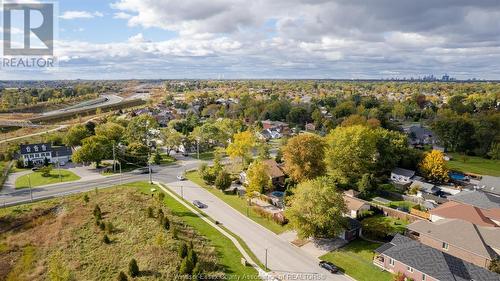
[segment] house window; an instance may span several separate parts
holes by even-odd
[[[442,243],[442,247],[444,250],[448,250],[449,246],[449,244],[445,242]]]
[[[389,260],[389,264],[392,266],[394,266],[395,262],[394,259],[390,258]]]
[[[408,266],[407,267],[407,271],[411,273],[413,273],[414,269],[412,267]]]
[[[31,149],[28,145],[28,147],[26,147],[26,151],[29,152],[31,151]]]
[[[422,274],[422,280],[425,281],[426,279],[426,275],[424,274]]]

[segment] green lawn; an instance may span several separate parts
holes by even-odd
[[[446,162],[449,169],[463,172],[467,172],[484,175],[500,176],[500,160],[495,160],[487,159],[479,157],[471,156],[466,156],[465,163],[463,157],[463,156],[457,153],[451,153],[453,160]]]
[[[175,163],[176,161],[177,160],[173,157],[165,154],[163,154],[162,153],[161,158],[160,164],[163,165],[171,165]]]
[[[216,196],[241,213],[248,217],[257,223],[263,226],[277,234],[280,234],[288,230],[287,226],[282,226],[269,219],[260,216],[249,207],[245,198],[241,198],[236,195],[225,194],[221,191],[207,185],[200,177],[197,171],[191,171],[186,173],[186,178],[205,188],[210,192]]]
[[[40,172],[33,172],[27,175],[24,175],[16,179],[15,184],[15,189],[28,188],[29,186],[28,176],[31,183],[32,188],[33,187],[63,182],[75,181],[81,178],[69,170],[60,169],[60,177],[59,175],[59,170],[55,169],[51,171],[51,172],[49,177],[43,177]]]
[[[368,217],[362,220],[361,223],[363,227],[363,235],[368,238],[380,241],[380,240],[385,241],[384,239],[397,233],[403,234],[405,232],[408,221],[386,216],[380,214],[370,217]]]
[[[372,264],[373,254],[373,250],[379,247],[381,244],[369,242],[364,240],[359,239],[349,243],[344,247],[336,251],[331,252],[319,258],[322,260],[330,261],[336,265],[344,272],[358,281],[369,281],[373,280],[382,281],[388,281],[392,280],[392,274],[382,270],[374,265]]]
[[[206,237],[216,249],[221,262],[225,268],[224,272],[228,275],[243,277],[244,275],[249,276],[256,276],[256,271],[251,267],[242,266],[241,261],[242,255],[238,250],[231,240],[222,234],[200,218],[194,214],[188,209],[176,200],[167,194],[165,194],[164,204],[173,212],[171,213],[180,218],[188,225],[194,228],[200,234]],[[143,192],[149,194],[151,193],[151,188],[155,188],[158,190],[159,188],[146,182],[140,182],[127,185],[132,186],[136,186]],[[241,244],[245,247],[247,245]]]

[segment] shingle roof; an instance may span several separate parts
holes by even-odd
[[[467,204],[478,207],[484,209],[500,208],[500,197],[495,196],[481,191],[473,190],[475,191],[462,191],[454,196],[448,197],[450,200]]]
[[[345,195],[343,197],[348,209],[357,211],[361,209],[365,204],[369,204],[368,203],[356,198]]]
[[[53,147],[51,153],[52,157],[70,156],[72,155],[72,151],[70,147],[62,146],[59,147]]]
[[[394,259],[430,276],[441,281],[468,281],[472,280],[491,281],[496,281],[500,280],[500,275],[487,270],[440,251],[398,234],[391,240],[392,247],[387,247],[382,253],[387,256]]]
[[[480,187],[484,187],[484,191],[499,195],[500,195],[500,177],[486,176],[482,176],[482,178],[479,184]]]
[[[421,190],[428,193],[434,193],[440,190],[433,184],[421,181],[415,180],[411,183],[410,188],[418,187],[420,191]]]
[[[410,170],[402,168],[397,167],[392,170],[392,173],[399,175],[405,176],[407,177],[411,177],[415,175],[415,171]]]
[[[480,208],[470,205],[452,201],[440,205],[438,208],[433,209],[429,211],[432,215],[436,215],[443,218],[453,218],[465,220],[477,225],[486,226],[497,226],[491,219],[486,216]]]
[[[266,166],[267,164],[268,169],[267,171],[269,176],[272,178],[276,178],[286,176],[278,165],[276,161],[271,159],[270,159],[262,161]]]
[[[491,247],[498,248],[500,247],[500,228],[494,227],[486,227],[478,226],[466,221],[458,219],[444,219],[433,223],[426,221],[417,221],[407,226],[408,229],[417,232],[421,235],[432,237],[434,239],[441,241],[483,257],[493,259],[497,255],[493,253]]]

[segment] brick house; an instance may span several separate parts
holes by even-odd
[[[375,250],[375,256],[373,262],[378,267],[395,274],[400,273],[413,280],[434,281],[469,281],[473,280],[478,281],[496,281],[500,280],[500,275],[497,274],[455,257],[420,243],[407,237],[398,234],[388,243],[384,244]]]
[[[458,219],[444,219],[434,223],[426,221],[417,221],[407,226],[407,232],[410,237],[426,245],[484,268],[488,268],[492,260],[498,258],[500,254],[500,228],[496,227],[491,227],[477,226],[469,222]]]

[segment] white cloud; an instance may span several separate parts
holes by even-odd
[[[116,19],[130,19],[132,16],[131,15],[124,12],[116,12],[118,13],[114,13],[113,18]]]
[[[59,17],[66,20],[77,19],[88,19],[96,17],[102,17],[104,16],[103,13],[96,11],[97,12],[79,11],[66,11]]]

